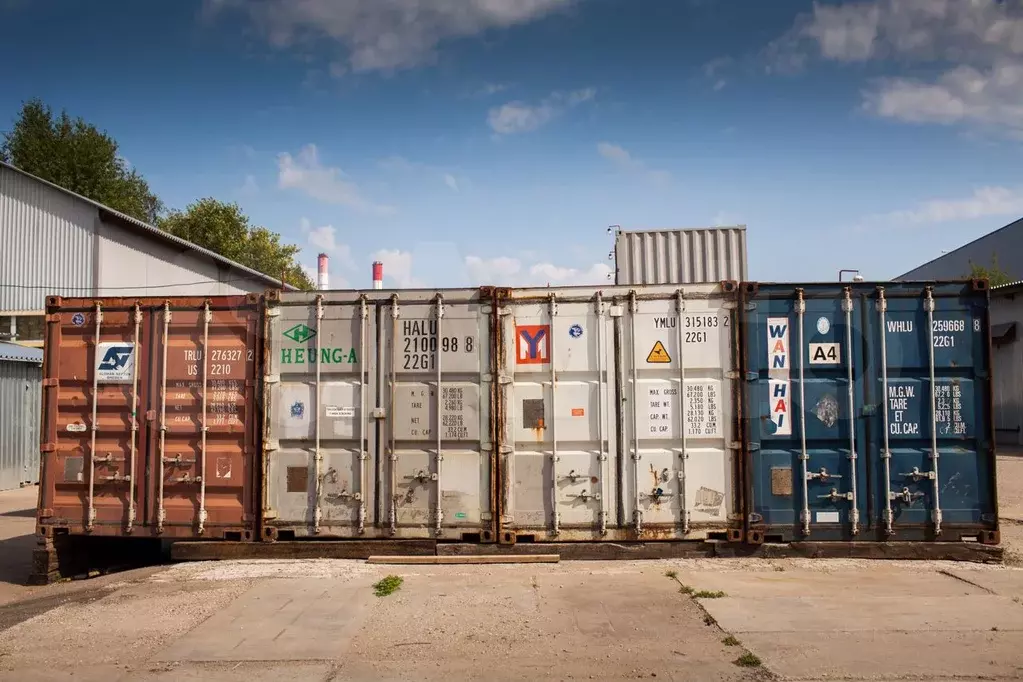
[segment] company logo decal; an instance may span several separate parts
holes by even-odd
[[[96,369],[98,383],[129,383],[133,381],[135,357],[135,349],[134,345],[117,342],[99,343],[96,350]]]
[[[299,324],[283,332],[283,335],[288,338],[297,343],[303,343],[316,336],[316,331],[312,329],[304,324]]]
[[[544,364],[550,362],[549,353],[549,345],[550,329],[549,325],[524,325],[516,327],[516,364]]]

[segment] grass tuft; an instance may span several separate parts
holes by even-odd
[[[745,652],[734,661],[734,664],[740,667],[746,667],[750,668],[755,667],[760,667],[762,664],[761,659],[751,652]]]
[[[677,571],[673,570],[667,570],[664,575],[668,578],[671,579],[676,579],[678,574]]]
[[[403,578],[393,575],[389,575],[373,585],[376,597],[382,597],[390,595],[399,589],[403,583]]]
[[[692,595],[694,592],[694,588],[680,583],[679,592],[686,595]]]
[[[712,626],[717,625],[717,621],[708,613],[706,613],[703,620],[706,626]]]
[[[710,591],[702,590],[697,592],[693,593],[692,597],[699,599],[715,599],[724,597],[727,595],[722,591]]]
[[[733,635],[729,635],[723,639],[722,642],[725,646],[738,646],[742,643]]]

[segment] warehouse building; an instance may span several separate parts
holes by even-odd
[[[990,305],[992,346],[993,403],[997,443],[1001,445],[1023,445],[1023,344],[1019,339],[1019,327],[1023,322],[1023,217],[1007,225],[918,267],[895,279],[907,281],[918,280],[959,279],[969,277],[973,264],[989,267],[996,256],[998,268],[1018,281],[1013,283],[992,288]]]
[[[0,161],[0,284],[0,341],[11,341],[30,346],[41,346],[43,337],[43,312],[46,296],[196,296],[259,293],[280,285],[280,281],[169,234],[157,228],[6,164]]]

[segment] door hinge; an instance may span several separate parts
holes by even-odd
[[[52,387],[59,387],[59,378],[48,378],[43,380],[42,386],[45,388]]]
[[[50,453],[56,451],[56,444],[51,442],[41,444],[40,451],[42,453]]]

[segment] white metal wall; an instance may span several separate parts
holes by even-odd
[[[137,231],[103,221],[100,232],[98,267],[100,293],[106,296],[186,296],[231,295],[262,292],[270,287],[267,282],[215,263],[205,256],[188,251],[183,252],[177,245],[161,242]]]
[[[997,444],[1023,444],[1023,297],[1016,295],[993,296],[990,305],[991,324],[995,325],[1016,322],[1016,339],[1006,343],[992,345],[993,403]]]
[[[39,464],[39,432],[42,374],[41,364],[0,360],[0,490],[18,488],[21,484],[38,482]]]
[[[742,226],[717,228],[619,232],[615,239],[616,283],[620,285],[714,283],[728,280],[741,281],[747,278],[746,228]]]
[[[43,309],[46,295],[88,295],[93,283],[93,260],[94,228],[99,219],[97,210],[89,205],[22,174],[0,166],[0,311],[30,311]]]

